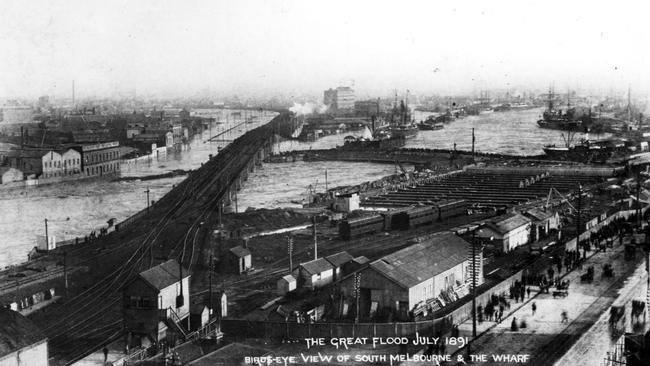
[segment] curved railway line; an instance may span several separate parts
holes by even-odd
[[[89,353],[118,338],[122,335],[121,288],[139,273],[152,265],[155,251],[158,256],[178,259],[190,271],[198,261],[197,238],[214,218],[214,214],[225,196],[244,170],[248,169],[256,154],[263,149],[273,135],[286,131],[292,117],[285,111],[270,122],[251,131],[238,138],[200,168],[191,172],[187,178],[150,208],[150,212],[137,219],[130,225],[98,240],[97,245],[80,246],[66,252],[75,264],[98,263],[93,274],[100,277],[93,285],[46,311],[36,314],[33,318],[48,336],[52,365],[69,365],[82,358]],[[105,257],[116,257],[106,263],[98,262],[98,255]],[[105,249],[97,251],[97,247],[103,244]]]

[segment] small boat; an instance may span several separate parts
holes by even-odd
[[[443,129],[445,125],[441,122],[431,122],[425,121],[417,124],[417,127],[421,130],[436,130]]]

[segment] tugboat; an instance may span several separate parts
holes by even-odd
[[[438,121],[434,116],[430,116],[424,121],[422,121],[416,125],[421,130],[436,130],[443,129],[444,127],[444,123],[440,121]]]

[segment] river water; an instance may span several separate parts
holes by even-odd
[[[185,176],[146,181],[123,181],[89,180],[18,190],[0,191],[0,268],[25,261],[28,253],[35,244],[37,235],[45,235],[44,218],[48,218],[48,233],[59,241],[85,235],[106,225],[107,220],[114,218],[119,222],[146,207],[146,189],[150,190],[150,200],[158,200]],[[238,208],[240,212],[248,208],[298,207],[302,201],[308,199],[310,190],[323,193],[327,181],[327,187],[356,184],[377,179],[396,172],[394,165],[344,162],[295,162],[289,163],[266,164],[249,176],[238,196]],[[535,125],[542,109],[529,110],[502,112],[467,117],[448,124],[442,130],[420,131],[416,137],[407,141],[407,147],[452,148],[455,141],[458,149],[471,150],[471,128],[475,128],[477,151],[523,155],[542,153],[542,146],[551,143],[562,144],[561,132],[541,129]],[[133,177],[163,173],[177,169],[195,169],[212,154],[217,154],[220,147],[249,130],[272,119],[274,114],[253,112],[255,123],[242,123],[244,118],[252,112],[240,111],[242,116],[235,116],[232,110],[198,110],[194,114],[215,117],[217,122],[182,150],[149,163],[123,164],[121,175]],[[277,144],[275,151],[328,148],[342,144],[345,135],[370,136],[367,130],[324,137],[309,143],[287,141]],[[210,142],[210,138],[235,126],[239,126]],[[426,119],[426,113],[415,112],[417,121]]]

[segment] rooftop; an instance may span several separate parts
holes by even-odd
[[[179,270],[180,272],[179,263],[175,260],[172,259],[140,273],[139,276],[155,288],[159,290],[163,289],[179,281],[180,275]],[[189,271],[183,267],[183,278],[186,278],[190,276]]]
[[[309,262],[303,263],[300,265],[306,271],[310,274],[316,274],[321,273],[325,271],[333,269],[333,265],[324,258],[319,258]]]
[[[231,248],[229,251],[239,258],[245,257],[251,255],[251,253],[248,249],[244,248],[241,246],[238,246]]]
[[[425,241],[410,246],[372,262],[369,266],[404,288],[410,288],[418,284],[458,265],[468,260],[468,253],[469,243],[452,233],[446,232],[430,236]]]
[[[489,227],[501,233],[506,233],[525,225],[531,222],[531,220],[522,215],[517,213],[518,214],[511,214],[500,216],[486,223]]]
[[[0,358],[16,351],[32,345],[46,339],[45,334],[29,320],[18,312],[0,307]]]
[[[325,257],[326,260],[336,267],[339,267],[346,263],[347,263],[352,260],[353,260],[353,258],[350,254],[345,251],[344,251]]]

